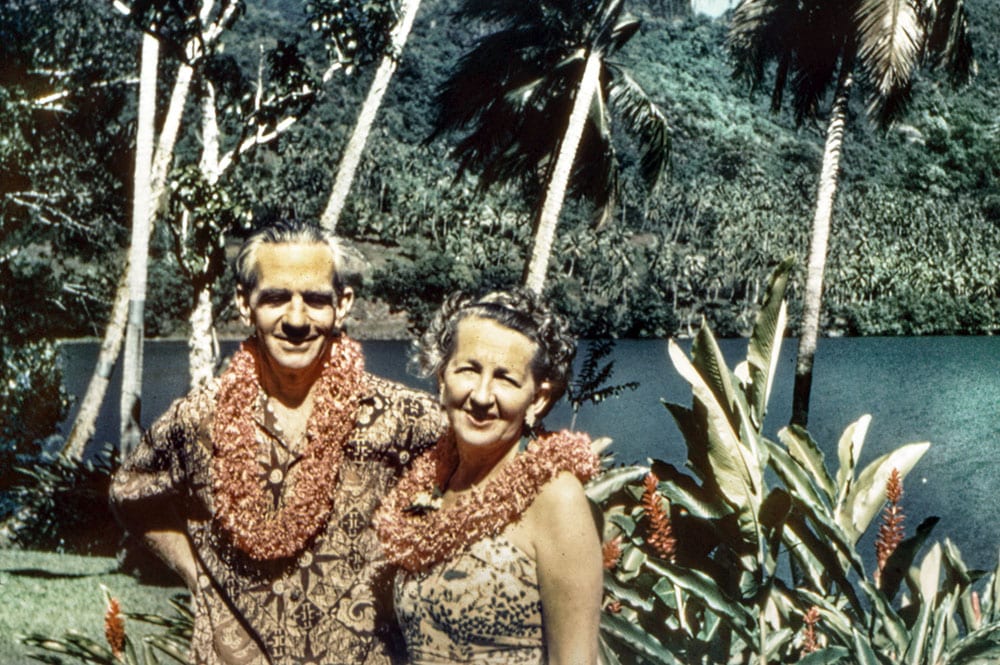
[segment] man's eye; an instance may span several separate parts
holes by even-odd
[[[328,296],[309,296],[303,299],[309,307],[316,308],[322,308],[332,306],[332,298]]]

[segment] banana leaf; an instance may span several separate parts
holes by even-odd
[[[788,277],[794,262],[793,258],[786,258],[771,275],[761,307],[757,314],[748,345],[747,357],[748,373],[750,384],[747,389],[747,398],[751,411],[751,415],[758,429],[762,427],[775,375],[783,335],[787,320],[787,310],[784,300]]]
[[[848,493],[845,504],[845,519],[839,521],[854,538],[855,542],[868,527],[885,502],[886,487],[893,469],[897,470],[901,478],[905,478],[931,445],[925,442],[904,445],[880,457],[867,466],[860,474]]]
[[[785,445],[791,457],[809,472],[813,484],[824,493],[828,505],[832,506],[836,496],[836,487],[826,467],[824,455],[822,451],[806,430],[796,425],[791,425],[778,431],[778,439]]]
[[[585,492],[590,500],[599,504],[605,501],[612,495],[620,490],[627,484],[641,481],[649,472],[649,468],[642,466],[626,466],[605,471],[588,483],[585,488]]]

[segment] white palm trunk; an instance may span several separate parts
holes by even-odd
[[[82,454],[84,446],[95,430],[96,419],[105,396],[111,370],[116,362],[121,348],[121,338],[129,312],[127,304],[130,298],[131,264],[128,264],[124,278],[126,286],[118,288],[112,308],[112,316],[106,329],[96,367],[64,448],[64,454],[77,456]],[[228,5],[200,40],[192,40],[187,46],[189,59],[178,67],[168,108],[152,160],[149,215],[153,216],[165,192],[166,177],[170,166],[184,108],[194,71],[190,64],[199,53],[202,44],[209,45],[218,38],[222,28],[238,8],[238,4],[233,3]],[[204,0],[201,12],[202,21],[207,21],[216,0]],[[139,405],[137,401],[129,406],[130,419],[133,409]],[[141,362],[134,367],[141,373]],[[122,411],[126,410],[123,399]],[[149,223],[149,233],[153,229]],[[134,417],[138,424],[138,414]],[[148,247],[148,235],[145,241]]]
[[[398,66],[400,57],[406,42],[420,4],[420,0],[403,0],[401,8],[401,17],[390,35],[390,52],[384,56],[376,72],[350,138],[341,159],[332,190],[320,222],[324,228],[334,231],[352,185],[354,177],[364,151],[365,145],[388,85]]]
[[[202,279],[195,301],[195,305],[189,317],[190,333],[188,341],[190,387],[194,388],[206,384],[214,375],[219,359],[219,349],[215,332],[212,304],[212,284]],[[217,182],[219,177],[219,130],[216,111],[216,98],[214,88],[211,83],[205,82],[205,93],[202,103],[202,155],[199,168],[208,183],[213,184]]]
[[[803,298],[803,312],[797,353],[791,423],[807,426],[814,358],[817,346],[820,315],[822,307],[823,283],[834,201],[837,189],[841,154],[852,82],[853,57],[847,55],[844,59],[835,95],[826,137],[811,236]]]
[[[562,140],[556,162],[552,172],[540,214],[531,256],[525,278],[525,287],[536,293],[542,293],[559,216],[566,193],[575,158],[582,136],[587,116],[599,83],[601,60],[600,53],[591,52],[588,57],[569,119],[567,128]]]
[[[152,200],[152,169],[159,41],[147,33],[142,41],[137,129],[137,137],[132,214],[132,231],[128,267],[129,298],[124,355],[121,407],[121,442],[123,452],[131,451],[138,443],[140,435],[138,417],[141,392],[144,302],[145,297]]]

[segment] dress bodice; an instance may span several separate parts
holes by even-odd
[[[544,662],[541,605],[535,561],[501,535],[480,540],[455,556],[419,573],[398,573],[395,582],[395,598],[396,614],[403,631],[410,661],[415,665],[433,665],[445,663],[510,664],[539,664]]]

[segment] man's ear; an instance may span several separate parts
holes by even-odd
[[[249,294],[247,294],[242,286],[237,286],[235,296],[235,301],[240,315],[240,319],[243,324],[247,326],[253,326],[252,309],[249,300]]]
[[[527,424],[532,427],[536,425],[541,415],[546,413],[550,405],[552,393],[551,384],[547,381],[543,381],[536,390],[535,396],[528,408],[525,417]]]
[[[341,329],[354,303],[354,290],[349,286],[344,286],[340,293],[338,294],[335,306],[335,328]]]

